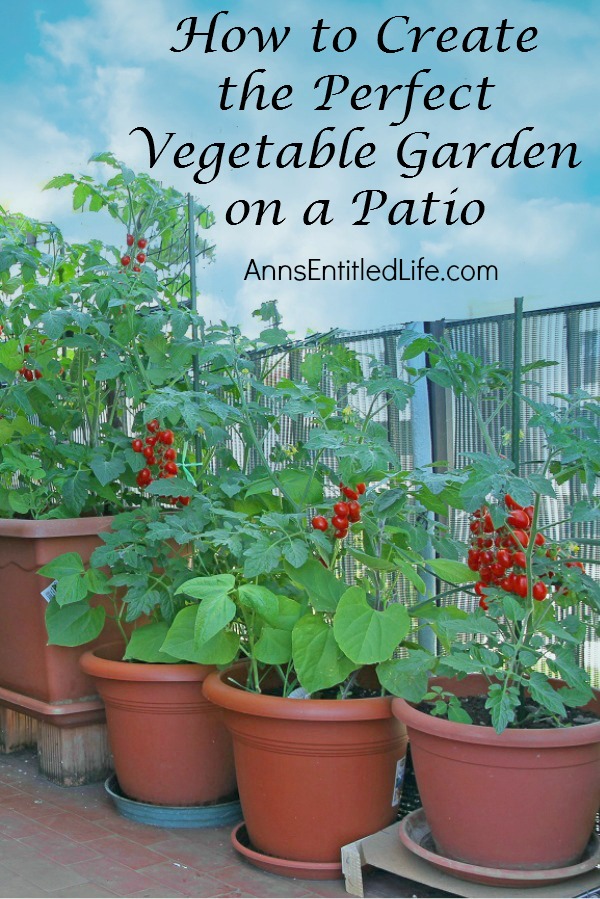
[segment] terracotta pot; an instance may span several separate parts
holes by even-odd
[[[446,857],[482,867],[531,870],[566,867],[579,861],[591,835],[600,802],[600,722],[563,729],[518,730],[510,729],[498,734],[490,727],[455,723],[420,712],[402,699],[393,699],[393,712],[408,728],[412,758],[422,803],[438,852]],[[431,681],[460,696],[484,694],[488,683],[483,677],[472,675],[460,681],[436,678]],[[600,694],[588,708],[600,713]]]
[[[122,661],[122,643],[115,643],[85,653],[80,660],[83,670],[93,677],[105,704],[109,737],[119,786],[129,798],[158,805],[179,806],[194,806],[211,803],[230,797],[235,790],[235,772],[231,739],[221,719],[221,711],[203,697],[202,683],[213,668],[194,664],[149,664]]]
[[[246,668],[242,663],[226,671],[209,675],[204,686],[205,696],[224,709],[224,720],[233,737],[238,785],[248,835],[253,848],[268,855],[290,860],[312,862],[339,862],[341,846],[389,826],[397,816],[399,799],[392,805],[398,762],[402,771],[407,741],[405,728],[392,718],[390,698],[343,700],[297,700],[248,692],[231,684],[229,678],[244,683]]]
[[[64,552],[78,552],[86,563],[101,541],[98,534],[111,528],[112,517],[33,521],[0,519],[0,672],[0,689],[7,691],[0,698],[12,697],[11,705],[27,713],[32,711],[43,716],[44,704],[72,703],[95,694],[94,684],[78,665],[82,647],[67,647],[49,646],[45,623],[46,603],[40,592],[49,585],[48,579],[37,575],[39,568]],[[117,632],[109,625],[102,636],[92,646],[116,637]]]

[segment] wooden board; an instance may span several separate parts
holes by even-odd
[[[600,868],[558,884],[532,888],[514,888],[486,886],[454,877],[437,869],[405,848],[399,840],[397,823],[369,837],[342,847],[342,867],[348,894],[364,897],[362,866],[369,865],[410,880],[462,897],[498,897],[502,899],[520,899],[527,897],[546,899],[600,895]]]

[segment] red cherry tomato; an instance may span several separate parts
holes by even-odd
[[[133,271],[137,273],[138,273],[142,270],[141,269],[139,265],[134,265],[133,267]]]
[[[366,491],[366,484],[362,482],[358,484],[357,485],[356,489],[359,495],[363,495]]]
[[[24,348],[24,352],[27,354],[31,352],[31,345],[29,344],[25,344]]]
[[[479,606],[482,610],[486,611],[489,609],[489,605],[483,597],[479,599]]]
[[[512,510],[521,509],[521,505],[514,500],[510,494],[506,494],[505,499],[505,503],[507,507]]]
[[[188,506],[190,503],[191,499],[190,497],[186,497],[180,496],[179,499],[179,503],[183,506]]]
[[[475,584],[474,589],[476,594],[481,597],[486,595],[484,592],[485,587],[487,586],[485,582],[481,581]]]
[[[472,522],[471,522],[469,526],[471,532],[475,534],[479,534],[481,531],[482,526],[481,521],[477,520]]]
[[[34,377],[34,372],[29,369],[26,369],[23,375],[25,379],[29,382],[33,381]]]
[[[354,490],[348,487],[344,487],[341,491],[347,499],[352,500],[358,500],[358,493]]]
[[[140,249],[144,249],[146,248],[148,244],[148,240],[145,238],[140,238],[137,243],[137,244]]]
[[[148,486],[152,481],[152,476],[150,471],[148,468],[144,468],[137,474],[136,481],[139,487],[143,487]]]
[[[135,239],[133,234],[127,234],[126,240],[127,246],[133,246]]]
[[[515,585],[515,574],[511,574],[501,579],[499,586],[507,592],[513,592]]]
[[[336,515],[332,517],[332,526],[337,530],[347,530],[348,526],[348,518],[344,516]]]
[[[134,439],[132,442],[131,446],[133,451],[137,453],[141,453],[142,452],[144,447],[143,442],[141,439]]]
[[[528,591],[528,583],[526,575],[520,575],[515,578],[514,592],[519,596],[523,598],[527,597]]]
[[[166,429],[158,434],[158,440],[163,444],[167,446],[172,445],[175,438],[173,430]]]
[[[170,461],[165,464],[164,469],[165,473],[169,475],[176,475],[179,469],[176,463],[172,461]]]
[[[123,267],[127,267],[130,265],[131,261],[131,257],[129,255],[125,255],[121,257],[121,263]]]
[[[525,511],[521,509],[515,509],[508,517],[507,522],[512,528],[521,529],[529,528],[531,523],[529,517]]]
[[[34,376],[36,380],[42,379],[43,378],[43,374],[42,373],[39,369],[35,369],[34,372]]]
[[[495,528],[491,516],[487,512],[483,520],[483,526],[484,532],[489,534],[494,532]]]
[[[529,536],[524,530],[517,529],[510,537],[511,543],[516,546],[520,545],[526,548],[529,543]]]
[[[177,451],[175,449],[170,447],[164,451],[164,457],[165,461],[175,461],[177,455]]]
[[[526,557],[524,552],[518,551],[513,554],[513,565],[523,568],[526,568]]]
[[[154,458],[154,448],[151,446],[147,446],[143,448],[142,452],[144,456],[147,460]]]
[[[479,572],[482,583],[489,584],[493,578],[493,574],[489,566],[482,566]]]
[[[349,513],[349,504],[345,502],[339,502],[334,505],[333,509],[335,514],[335,515],[343,517],[348,517]]]
[[[505,569],[509,567],[512,563],[512,555],[508,550],[504,549],[500,549],[497,553],[496,558],[496,563],[500,565]]]
[[[137,261],[141,264],[143,264],[146,260],[146,254],[140,252],[135,257]]]
[[[336,530],[334,534],[335,539],[344,539],[347,535],[347,529],[343,529],[341,530]]]
[[[323,516],[315,516],[312,520],[312,525],[313,529],[318,530],[323,532],[327,530],[329,525],[327,519]]]
[[[545,600],[548,594],[548,590],[546,584],[542,582],[538,582],[533,585],[532,594],[535,600],[540,601]]]
[[[148,422],[146,426],[148,431],[152,433],[156,432],[160,429],[160,425],[159,421],[155,418]]]
[[[538,532],[535,537],[534,542],[536,546],[542,546],[544,545],[546,541],[544,535],[539,532]]]

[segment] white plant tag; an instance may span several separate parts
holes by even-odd
[[[306,691],[303,687],[298,687],[288,695],[288,698],[295,699],[307,699],[311,698],[311,694]]]
[[[398,806],[400,803],[405,773],[406,758],[405,758],[397,762],[394,787],[392,802],[392,806]]]
[[[58,584],[58,580],[54,580],[51,584],[42,591],[41,590],[41,595],[48,603],[55,597],[56,593],[56,589]]]

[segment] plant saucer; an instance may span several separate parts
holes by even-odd
[[[162,806],[131,799],[123,793],[114,774],[105,781],[105,789],[121,815],[136,822],[152,826],[170,828],[200,828],[225,826],[241,818],[241,807],[237,797],[212,804],[197,806]]]
[[[233,830],[231,836],[232,844],[236,851],[254,865],[270,873],[285,877],[312,880],[331,880],[343,878],[341,862],[324,863],[320,862],[310,862],[284,859],[259,852],[252,847],[250,843],[245,823],[241,822]]]
[[[596,834],[592,835],[582,858],[578,863],[561,868],[528,870],[524,869],[508,869],[478,866],[459,861],[440,855],[437,851],[423,808],[418,808],[406,816],[400,823],[400,840],[407,849],[445,873],[462,879],[492,886],[501,886],[518,888],[551,885],[588,872],[600,864],[600,841]]]

